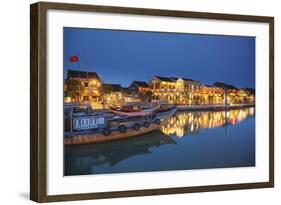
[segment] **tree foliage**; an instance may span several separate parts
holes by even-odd
[[[152,98],[153,93],[150,91],[146,91],[148,92],[140,93],[140,98],[142,102],[149,102],[153,99]]]
[[[106,84],[102,84],[101,90],[103,94],[111,94],[109,93],[113,92],[113,90],[112,86],[110,86]]]
[[[73,102],[77,102],[79,101],[79,97],[84,90],[84,87],[79,80],[75,79],[67,79],[65,82],[66,87],[65,91],[65,95],[69,97],[71,97],[71,98]]]

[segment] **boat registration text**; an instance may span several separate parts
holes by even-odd
[[[73,130],[84,130],[100,128],[104,128],[105,126],[105,118],[103,117],[82,117],[78,118],[74,118],[73,121]]]

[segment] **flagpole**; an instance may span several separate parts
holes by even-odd
[[[87,74],[88,86],[88,103],[91,104],[90,95],[90,81],[88,76],[88,72],[87,70]],[[84,49],[82,52],[83,53],[84,61],[84,66],[88,65],[87,64],[87,62],[86,53]]]
[[[79,104],[81,102],[80,97],[81,99],[81,84],[82,86],[81,76],[80,71],[81,73],[80,64],[80,59],[78,59],[78,64],[79,78],[80,85],[79,86]],[[78,56],[77,54],[76,56]]]

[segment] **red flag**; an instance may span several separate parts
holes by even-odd
[[[76,56],[72,56],[69,58],[70,62],[78,62],[79,60],[79,59],[78,55],[74,55]]]

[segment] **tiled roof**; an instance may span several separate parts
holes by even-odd
[[[246,87],[247,88],[243,88],[243,90],[245,90],[251,94],[255,95],[255,89]]]
[[[104,88],[109,89],[113,92],[121,92],[122,90],[122,86],[119,84],[105,84],[104,82],[103,86]]]
[[[175,82],[176,80],[170,77],[154,76],[157,78],[162,81],[169,82]]]
[[[78,71],[80,70],[68,70],[68,78],[83,78],[96,79],[101,80],[96,72]]]
[[[217,86],[206,84],[204,84],[204,86],[209,87],[215,87]]]
[[[221,82],[217,82],[212,85],[225,89],[238,90],[240,90],[238,88],[232,85]]]
[[[171,77],[172,79],[176,81],[177,80],[180,78],[185,81],[190,81],[195,82],[197,81],[189,78],[177,77]]]
[[[134,84],[134,83],[141,87],[149,88],[149,84],[143,81],[133,81],[132,84]]]

